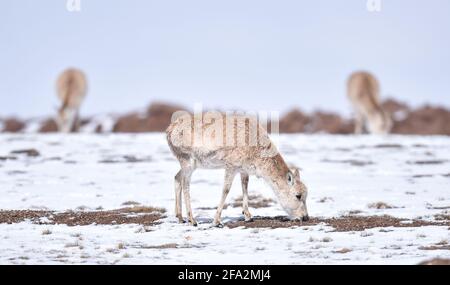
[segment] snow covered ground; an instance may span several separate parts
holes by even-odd
[[[173,215],[174,201],[174,176],[178,170],[178,164],[168,149],[164,134],[114,135],[79,134],[75,135],[2,134],[0,138],[0,210],[34,209],[64,211],[68,209],[89,211],[124,208],[123,203],[133,201],[146,206],[167,208],[166,216],[159,225],[148,227],[139,224],[70,226],[64,225],[37,224],[28,220],[10,224],[0,224],[0,264],[55,264],[65,263],[136,264],[401,264],[415,264],[434,257],[450,258],[450,232],[448,226],[405,227],[373,228],[362,231],[337,232],[325,224],[288,228],[212,228],[211,222],[221,194],[223,170],[198,170],[194,173],[191,188],[192,206],[200,226],[196,227],[177,223]],[[449,216],[450,212],[450,137],[391,136],[387,137],[311,135],[281,135],[278,147],[287,161],[302,168],[301,177],[309,188],[308,203],[309,215],[313,217],[337,217],[353,214],[361,216],[386,215],[409,219],[435,220],[435,215]],[[251,193],[274,199],[274,194],[262,180],[251,177],[249,187]],[[250,209],[254,216],[277,216],[286,214],[275,202],[268,207]],[[240,207],[230,207],[223,211],[223,222],[239,220],[242,216]],[[236,178],[228,199],[228,203],[241,195],[240,180]],[[40,155],[10,154],[13,150],[36,149]],[[378,209],[369,205],[382,202],[391,207]],[[442,245],[438,249],[425,250],[437,244]]]

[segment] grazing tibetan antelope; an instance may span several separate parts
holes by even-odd
[[[371,74],[367,72],[354,72],[349,78],[347,86],[347,95],[353,106],[355,113],[355,134],[361,134],[365,126],[366,126],[369,132],[375,134],[385,134],[389,133],[392,127],[392,121],[390,117],[382,108],[380,101],[380,88],[377,79]]]
[[[56,84],[57,94],[62,103],[58,111],[56,120],[59,132],[65,132],[65,133],[78,131],[79,125],[79,118],[78,118],[80,106],[87,92],[87,82],[84,73],[76,69],[71,68],[64,71],[59,77]]]
[[[248,209],[248,189],[249,175],[255,175],[264,179],[271,187],[275,193],[281,205],[291,217],[305,221],[309,219],[306,206],[307,190],[306,186],[301,182],[298,168],[288,166],[271,141],[266,131],[258,122],[255,116],[240,115],[215,112],[192,115],[186,112],[176,112],[172,118],[172,122],[166,130],[169,147],[180,163],[181,169],[175,176],[175,196],[176,200],[175,207],[176,216],[180,222],[184,222],[182,215],[181,195],[183,191],[187,215],[190,223],[195,226],[197,225],[192,212],[189,192],[191,177],[194,170],[198,168],[225,169],[225,179],[222,192],[222,196],[213,222],[214,226],[221,226],[221,214],[227,196],[230,190],[235,175],[240,173],[243,196],[243,212],[246,221],[251,221],[252,217]]]

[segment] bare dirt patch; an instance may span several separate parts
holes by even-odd
[[[40,153],[35,149],[22,149],[20,150],[15,150],[11,151],[11,154],[22,154],[26,155],[30,157],[36,157],[40,156]]]
[[[334,251],[334,253],[339,253],[344,254],[352,251],[351,249],[347,248],[344,248]]]
[[[419,160],[417,161],[410,161],[406,162],[409,164],[424,165],[438,165],[443,164],[447,162],[447,160]]]
[[[350,216],[357,215],[363,213],[363,211],[359,210],[351,210],[347,212],[347,215]]]
[[[125,206],[136,206],[141,205],[141,203],[134,201],[128,201],[124,202],[120,205]]]
[[[336,160],[324,159],[323,162],[332,163],[336,163],[349,164],[349,165],[362,167],[363,166],[371,165],[375,164],[371,161],[365,161],[352,159],[344,160]]]
[[[426,148],[429,146],[422,144],[413,144],[412,146],[415,148]]]
[[[70,211],[62,212],[31,210],[12,210],[0,211],[0,223],[9,223],[7,224],[18,223],[27,220],[37,224],[64,224],[70,226],[97,224],[103,225],[126,224],[134,224],[151,225],[160,224],[159,220],[164,217],[163,215],[166,210],[159,208],[138,206],[106,211]]]
[[[450,206],[434,206],[431,204],[427,204],[426,208],[428,209],[441,210],[445,210],[450,209]]]
[[[13,156],[0,156],[0,161],[13,160],[17,160],[17,157]]]
[[[450,214],[448,212],[444,212],[444,213],[434,215],[435,220],[441,221],[450,220]]]
[[[218,208],[216,207],[198,207],[195,209],[202,210],[215,210]],[[224,208],[225,210],[228,206],[226,203],[224,206]]]
[[[149,157],[137,157],[133,155],[123,155],[123,156],[107,158],[104,159],[99,161],[99,163],[105,163],[109,164],[120,163],[132,163],[151,162],[153,158]]]
[[[391,205],[390,205],[384,202],[375,202],[377,203],[372,203],[368,205],[368,208],[375,209],[393,209],[398,207]]]
[[[11,170],[13,171],[8,171],[7,174],[10,175],[20,175],[27,174],[27,173],[26,171],[16,170]]]
[[[450,226],[450,220],[436,221],[410,220],[401,219],[385,215],[383,216],[346,216],[335,218],[311,218],[309,221],[305,222],[291,220],[284,216],[274,217],[254,217],[253,221],[249,222],[242,221],[230,222],[226,224],[227,227],[232,228],[240,227],[251,228],[284,228],[304,226],[314,226],[320,224],[325,224],[334,228],[334,231],[340,232],[355,231],[362,231],[368,229],[380,227],[416,227],[436,225],[443,226]]]
[[[154,245],[143,245],[136,248],[147,249],[175,249],[180,247],[181,246],[175,243],[166,243],[168,244]]]
[[[377,144],[379,145],[375,145],[374,148],[385,148],[396,149],[400,149],[404,147],[403,145],[397,144]]]
[[[332,202],[335,200],[331,197],[324,197],[322,198],[321,198],[316,202],[321,203]]]
[[[19,223],[25,220],[38,221],[40,218],[45,217],[51,214],[52,213],[48,211],[34,210],[9,210],[5,211],[0,211],[0,223],[12,224],[13,223]]]
[[[450,250],[450,245],[433,245],[429,246],[422,246],[418,248],[421,250]]]
[[[418,175],[414,175],[411,177],[416,178],[430,178],[435,176],[431,174],[416,174]]]

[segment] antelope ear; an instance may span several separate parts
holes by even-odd
[[[291,166],[290,169],[291,172],[293,173],[294,177],[300,177],[300,175],[299,168],[294,166]]]

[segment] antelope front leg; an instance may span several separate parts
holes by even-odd
[[[215,226],[221,226],[221,215],[226,199],[227,196],[231,188],[232,183],[235,175],[235,171],[234,170],[226,169],[225,172],[225,179],[223,189],[222,197],[218,207],[217,210],[213,224]]]
[[[193,215],[191,207],[190,198],[190,192],[189,194],[190,188],[190,182],[193,170],[191,169],[183,169],[182,172],[183,176],[182,174],[183,179],[182,180],[182,186],[185,202],[186,210],[189,220],[189,221],[193,226],[197,226],[197,223],[194,218]]]
[[[252,216],[248,208],[248,189],[249,175],[246,173],[241,173],[241,182],[243,194],[243,213],[245,217],[245,221],[248,222],[252,221]]]
[[[181,194],[182,190],[182,170],[180,170],[175,177],[175,214],[178,219],[180,223],[184,223],[184,221],[182,215],[182,198]]]

